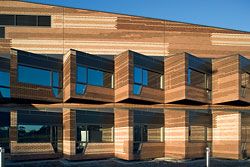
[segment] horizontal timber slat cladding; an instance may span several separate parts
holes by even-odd
[[[192,139],[189,135],[193,135],[192,137],[195,138],[200,137],[198,136],[201,135],[196,133],[192,134],[190,127],[191,128],[194,126],[202,126],[206,127],[208,126],[212,127],[211,122],[206,124],[206,120],[212,117],[208,115],[202,118],[203,120],[202,122],[199,122],[199,120],[193,118],[191,122],[190,119],[192,116],[188,110],[166,110],[164,111],[165,119],[165,156],[179,159],[192,158],[204,157],[205,155],[205,149],[207,145],[207,141],[203,140],[196,141]],[[196,111],[192,112],[198,115],[204,115],[204,113],[200,113]],[[200,132],[204,135],[207,135],[203,132]]]
[[[114,73],[113,68],[113,61],[96,56],[74,50],[71,50],[66,54],[64,56],[64,102],[74,99],[78,99],[83,101],[85,100],[89,100],[103,102],[113,102],[114,100],[114,92],[113,88],[104,87],[104,84],[101,88],[101,86],[90,85],[86,82],[86,88],[85,92],[81,95],[76,93],[77,75],[85,75],[83,74],[77,74],[77,65],[82,65],[87,68],[93,68],[97,70],[101,70],[105,72],[110,72]],[[111,79],[110,82],[112,82]]]
[[[202,59],[189,54],[184,52],[167,57],[165,57],[164,64],[164,68],[165,98],[165,103],[174,102],[182,100],[190,100],[203,103],[211,103],[211,100],[209,98],[208,93],[206,89],[208,81],[202,81],[202,80],[207,80],[207,75],[211,75],[212,65],[209,60]],[[198,75],[193,73],[194,77],[189,71],[190,69],[194,70],[202,74],[203,78],[198,78],[191,80]],[[198,87],[192,84],[198,81],[194,80],[200,80],[200,82],[203,82],[203,87]],[[213,83],[209,83],[210,85]]]
[[[157,103],[159,103],[163,102],[164,98],[164,93],[163,89],[157,88],[155,88],[149,85],[146,86],[142,85],[139,95],[135,95],[133,92],[133,87],[135,82],[134,79],[134,67],[138,67],[149,71],[156,72],[151,75],[156,75],[157,72],[159,75],[163,75],[163,62],[159,60],[149,57],[147,57],[138,53],[131,51],[127,51],[120,54],[115,57],[115,102],[117,102],[125,100],[136,100],[147,101]],[[145,60],[145,63],[141,62]]]
[[[45,28],[19,26],[21,27],[6,26],[6,31],[5,35],[7,40],[5,44],[0,43],[0,47],[10,46],[0,52],[8,53],[10,47],[43,54],[65,54],[71,48],[95,54],[101,54],[114,55],[129,49],[149,55],[161,56],[186,51],[204,57],[212,56],[213,57],[218,57],[236,53],[238,52],[250,57],[249,46],[250,39],[248,33],[240,31],[197,25],[185,23],[134,16],[130,16],[81,9],[75,9],[17,1],[1,1],[1,14],[32,15],[47,15],[51,16],[51,28]],[[40,39],[45,41],[45,45],[41,45]],[[61,44],[56,44],[54,40],[55,38]],[[93,46],[86,46],[89,42]],[[47,44],[54,43],[55,46]],[[127,41],[127,45],[122,43]],[[29,45],[31,41],[33,44]],[[102,41],[105,43],[100,43]],[[144,42],[144,44],[139,42]]]
[[[55,97],[52,90],[52,85],[44,86],[36,84],[26,83],[19,81],[18,80],[18,67],[19,65],[32,67],[33,68],[37,68],[46,70],[51,74],[51,72],[56,70],[58,73],[59,80],[58,82],[62,81],[62,61],[52,58],[47,58],[46,56],[33,54],[34,53],[25,52],[13,49],[11,50],[10,69],[10,80],[11,94],[11,98],[15,99],[19,101],[25,100],[32,101],[58,102],[62,102],[62,93],[60,90],[60,83],[59,86],[59,93],[58,97]],[[43,62],[43,64],[40,63]],[[51,75],[50,77],[51,80]]]
[[[218,111],[213,111],[213,130],[212,149],[212,153],[213,157],[224,158],[237,159],[241,159],[242,156],[241,151],[241,122],[242,124],[241,117],[241,113],[236,111],[232,112]]]
[[[17,104],[13,103],[1,104],[0,110],[39,109],[63,110],[63,152],[66,159],[74,160],[116,157],[128,160],[153,158],[164,156],[170,156],[176,158],[192,158],[203,157],[205,148],[212,141],[212,153],[214,157],[240,159],[249,156],[249,117],[247,113],[250,108],[248,104],[250,100],[250,89],[246,88],[243,98],[242,79],[242,72],[250,72],[248,58],[250,58],[250,33],[241,31],[149,18],[77,9],[18,1],[11,1],[5,0],[0,3],[0,14],[51,16],[51,26],[44,27],[16,26],[1,25],[4,29],[4,38],[0,38],[0,57],[11,58],[9,63],[0,66],[1,71],[10,69],[11,77],[11,96],[16,99],[27,99],[48,102],[56,102],[56,104],[39,104],[34,101],[24,104]],[[84,156],[76,153],[76,126],[77,118],[75,110],[88,109],[104,109],[115,108],[114,124],[115,128],[114,143],[89,143]],[[52,70],[57,69],[57,65],[50,64],[50,57],[56,57],[59,63],[63,59],[63,79],[63,95],[58,100],[53,96],[51,88],[35,86],[30,84],[17,83],[17,63],[26,63],[26,57],[21,61],[11,48],[49,56],[44,59],[41,55],[39,61],[34,54],[32,61],[37,66],[41,64]],[[114,89],[111,89],[88,85],[84,95],[76,95],[76,69],[77,59],[76,52],[87,52],[93,58],[97,55],[114,58],[113,66],[103,61],[95,61],[100,69],[105,69],[111,73],[114,68]],[[165,109],[165,141],[160,143],[143,143],[140,156],[134,156],[133,151],[133,130],[135,118],[133,114],[136,109],[140,110],[155,109]],[[28,160],[36,158],[56,158],[63,155],[55,154],[51,143],[25,144],[17,142],[17,115],[15,111],[11,113],[10,130],[10,145],[12,152],[11,159],[16,160]],[[204,72],[204,64],[190,61],[188,53],[196,55],[198,60],[204,60],[201,58],[213,58],[212,63],[212,104],[204,89],[188,86],[187,81],[188,75],[187,71],[189,66]],[[140,96],[133,94],[134,66],[139,66],[165,75],[163,79],[165,90],[142,86]],[[207,116],[199,114],[194,122],[190,123],[190,110],[213,110],[213,129],[211,129]],[[203,138],[206,130],[208,142],[200,142]],[[190,100],[188,104],[177,104],[182,100]],[[93,68],[98,68],[93,64],[86,61],[84,65],[89,65]],[[156,131],[149,131],[153,137],[157,139]],[[154,59],[142,55],[155,56]],[[88,104],[90,100],[96,104]],[[199,101],[203,104],[193,104]],[[240,105],[245,101],[247,105]],[[166,59],[164,63],[159,60]],[[152,81],[156,77],[151,77]]]

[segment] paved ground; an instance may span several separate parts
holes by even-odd
[[[119,160],[114,158],[112,159],[100,160],[82,161],[72,162],[64,160],[53,160],[35,161],[17,162],[13,162],[7,161],[6,163],[6,167],[205,167],[205,161],[204,159],[192,160],[181,161],[165,160],[160,159],[156,160],[146,161],[127,161]],[[215,159],[211,159],[211,163],[210,167],[250,167],[250,160],[227,160]]]

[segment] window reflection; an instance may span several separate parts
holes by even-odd
[[[59,97],[60,89],[61,85],[60,83],[59,72],[42,69],[31,67],[20,65],[18,65],[18,75],[17,73],[18,82],[26,83],[31,84],[42,86],[45,86],[52,87],[52,92],[55,97]]]
[[[9,149],[9,127],[5,126],[1,126],[0,129],[0,147],[4,147],[6,152],[7,152],[11,151]]]
[[[8,72],[0,71],[0,97],[9,98],[10,98],[10,73]]]
[[[90,85],[99,86],[103,86],[104,76],[103,77],[103,72],[101,71],[92,69],[88,69],[88,84]]]
[[[133,86],[133,94],[138,95],[140,95],[142,87],[141,85],[135,84]]]
[[[163,87],[163,83],[162,74],[157,73],[155,72],[140,68],[141,67],[134,67],[134,80],[133,93],[137,95],[139,95],[141,90],[141,87],[144,86],[145,86],[157,89],[162,89]]]
[[[241,75],[241,97],[245,97],[246,95],[246,89],[249,89],[250,87],[250,74],[246,72],[242,72]]]
[[[113,88],[113,74],[99,70],[94,69],[85,67],[79,65],[77,66],[76,77],[76,93],[79,94],[84,94],[86,89],[86,85],[100,86],[101,87]]]
[[[200,72],[189,68],[188,71],[188,85],[196,87],[203,88],[205,89],[206,87],[206,80],[205,73]]]
[[[23,143],[41,142],[50,142],[50,126],[46,125],[18,125],[18,142]]]
[[[31,67],[29,67],[18,65],[18,82],[28,83],[37,85],[46,86],[51,86],[51,74],[49,70],[40,69]]]
[[[77,140],[76,145],[76,153],[83,153],[86,148],[88,142],[89,143],[98,143],[109,142],[113,142],[113,125],[106,124],[98,125],[91,125],[85,124],[83,125],[78,125],[77,128],[77,134],[76,136]]]

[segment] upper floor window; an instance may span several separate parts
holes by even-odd
[[[202,72],[195,70],[191,68],[188,68],[188,73],[187,82],[189,86],[191,86],[204,89],[207,90],[208,95],[208,99],[211,99],[212,82],[212,76],[210,74],[206,74]]]
[[[30,67],[19,65],[18,66],[18,82],[28,83],[36,85],[47,86],[51,86],[51,74],[49,70],[40,69],[36,68]]]
[[[54,96],[57,97],[59,96],[60,83],[59,76],[59,72],[42,69],[31,67],[20,65],[18,65],[18,82],[27,83],[36,85],[52,87],[52,91]]]
[[[0,38],[5,38],[5,28],[4,27],[0,27]]]
[[[139,95],[141,91],[142,86],[145,86],[157,89],[163,89],[163,75],[158,73],[154,72],[138,67],[134,67],[134,77],[133,94]]]
[[[0,25],[7,26],[51,26],[51,16],[47,16],[29,15],[16,15],[0,14]]]
[[[242,72],[241,75],[241,96],[244,97],[246,96],[246,89],[250,88],[250,74],[246,72]]]
[[[9,98],[10,96],[10,76],[9,72],[1,71],[0,72],[0,97]]]
[[[76,93],[79,94],[83,94],[85,93],[86,85],[91,85],[98,86],[102,87],[113,88],[113,74],[106,72],[94,69],[81,66],[78,65],[77,67],[76,78]]]

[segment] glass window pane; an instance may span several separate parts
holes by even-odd
[[[102,137],[101,126],[99,125],[88,125],[87,128],[87,130],[89,138],[89,142],[102,142]]]
[[[50,26],[51,24],[51,16],[38,16],[38,26]]]
[[[84,83],[88,82],[87,81],[87,69],[85,67],[77,66],[77,82]]]
[[[136,83],[141,84],[142,82],[142,69],[137,67],[134,67],[134,83]]]
[[[88,84],[91,85],[99,86],[103,86],[104,80],[104,76],[102,71],[92,69],[88,69]]]
[[[55,87],[59,87],[59,73],[57,72],[53,72],[53,81],[52,86]]]
[[[200,72],[190,69],[188,71],[188,85],[201,88],[206,89],[206,82],[205,80],[206,78],[204,73]]]
[[[86,85],[80,84],[76,84],[76,94],[84,95],[82,94],[84,94],[86,89]]]
[[[162,76],[161,74],[150,71],[148,71],[148,86],[152,88],[160,89],[161,87],[161,76]]]
[[[140,85],[134,84],[133,87],[133,94],[138,95],[142,92],[141,91],[142,86]]]
[[[21,26],[36,26],[37,24],[37,16],[27,15],[17,15],[16,18],[16,25]]]
[[[39,69],[30,67],[20,66],[19,64],[18,69],[18,81],[20,82],[33,84],[37,85],[46,86],[51,86],[51,72],[47,70]]]
[[[0,38],[5,38],[5,27],[0,27]]]
[[[57,88],[52,88],[53,95],[56,97],[59,97],[59,89]]]
[[[245,72],[241,74],[241,86],[243,87],[250,88],[250,75],[247,73]]]
[[[153,142],[159,142],[163,141],[163,134],[162,130],[163,131],[162,127],[164,126],[159,124],[157,125],[150,124],[152,125],[148,125],[147,128],[148,132],[147,133],[147,137],[148,141]]]
[[[0,71],[0,86],[3,86],[10,87],[10,77],[9,72],[6,72]]]
[[[0,127],[0,147],[4,147],[5,148],[5,152],[8,153],[10,152],[9,143],[9,127]]]
[[[35,142],[50,142],[50,126],[46,125],[18,125],[18,142],[30,143]]]
[[[0,25],[14,25],[14,15],[9,15],[1,14],[0,17]]]
[[[104,73],[104,87],[111,88],[112,88],[113,76],[113,74],[105,72]]]
[[[134,136],[133,134],[134,138],[134,142],[141,142],[142,140],[142,135],[141,126],[139,125],[135,125],[134,128]]]
[[[0,99],[2,97],[6,98],[10,98],[10,88],[4,88],[0,87]]]
[[[141,71],[143,72],[143,85],[147,86],[148,84],[148,71],[146,70]]]
[[[88,142],[89,141],[88,136],[87,129],[86,131],[86,126],[77,126],[77,141],[80,142]]]
[[[0,127],[0,143],[10,142],[9,141],[9,128],[7,127]]]
[[[144,125],[142,130],[143,132],[142,131],[143,135],[143,142],[147,142],[148,140],[148,126],[146,125]]]

